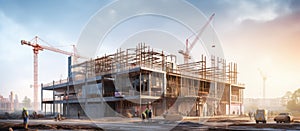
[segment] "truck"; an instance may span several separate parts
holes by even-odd
[[[255,120],[258,125],[259,122],[266,123],[267,122],[268,116],[268,111],[264,109],[257,109],[254,118],[255,116]]]

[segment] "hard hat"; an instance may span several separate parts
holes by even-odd
[[[23,106],[23,110],[26,110],[25,106],[24,108]]]

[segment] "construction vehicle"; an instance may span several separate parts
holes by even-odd
[[[265,123],[267,123],[268,115],[268,111],[265,109],[257,109],[254,117],[257,124],[260,122]]]

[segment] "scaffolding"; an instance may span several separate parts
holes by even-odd
[[[65,103],[76,102],[75,98],[77,97],[79,103],[82,99],[87,107],[89,102],[93,104],[95,98],[103,97],[111,107],[121,112],[132,107],[140,111],[151,103],[156,109],[154,113],[161,114],[170,109],[177,113],[186,113],[188,110],[186,103],[190,103],[190,105],[196,105],[190,107],[193,112],[197,116],[204,112],[204,108],[211,108],[206,110],[211,110],[210,115],[221,110],[228,112],[232,111],[231,105],[233,102],[241,106],[242,92],[244,85],[237,84],[237,63],[227,63],[225,59],[213,56],[207,57],[202,54],[199,61],[181,64],[177,63],[176,55],[168,53],[164,51],[151,48],[144,43],[140,43],[135,48],[121,49],[117,49],[116,53],[110,54],[83,62],[72,66],[71,72],[71,78],[68,79],[67,86],[63,87],[63,83],[67,80],[54,81],[50,84],[43,84],[49,90],[54,90],[55,85],[61,86],[66,89],[56,88],[54,96],[64,97],[62,99],[53,97],[52,101],[59,101],[69,100]],[[44,101],[46,106],[51,101]],[[124,99],[125,97],[133,101],[128,101]],[[173,103],[177,106],[172,107]],[[216,102],[220,102],[219,106]],[[53,111],[55,110],[53,103]],[[100,100],[105,100],[101,98]]]
[[[138,67],[145,68],[150,70],[163,71],[169,73],[180,75],[184,77],[201,79],[201,80],[221,82],[231,84],[237,84],[237,64],[231,62],[226,64],[226,60],[215,56],[211,56],[210,62],[210,68],[208,65],[209,61],[208,61],[206,56],[201,55],[201,61],[192,62],[184,64],[177,64],[176,56],[171,54],[167,54],[162,51],[155,50],[144,44],[138,44],[135,48],[131,48],[123,50],[118,48],[116,53],[108,55],[105,54],[104,56],[75,65],[71,66],[76,80],[85,78],[85,74],[89,78],[101,75],[112,74],[119,74]]]

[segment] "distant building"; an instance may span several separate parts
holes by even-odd
[[[252,112],[256,110],[257,109],[266,109],[272,111],[285,111],[286,109],[286,105],[285,107],[286,101],[283,101],[282,98],[265,98],[265,100],[262,98],[246,98],[244,99],[244,103],[245,111],[247,112],[251,111]]]
[[[15,94],[14,105],[14,109],[17,110],[21,110],[20,107],[19,98],[18,100],[18,96],[19,95]]]
[[[10,108],[11,106],[9,98],[4,98],[4,97],[0,95],[0,111],[5,112],[11,111],[10,110]]]
[[[18,109],[19,108],[15,108],[18,107],[19,104],[17,96],[15,99],[14,97],[14,94],[11,90],[9,97],[10,98],[4,98],[4,97],[0,95],[0,111],[3,112],[12,112]],[[18,95],[15,95],[16,96]]]
[[[14,94],[11,90],[9,97],[10,103],[10,109],[8,110],[13,111],[14,111]]]

